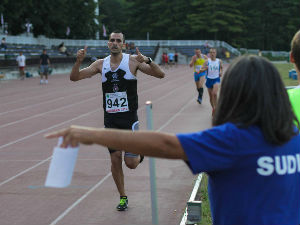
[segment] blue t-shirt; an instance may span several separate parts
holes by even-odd
[[[188,158],[189,165],[193,173],[206,172],[209,176],[208,192],[211,205],[213,223],[217,225],[293,225],[300,224],[300,135],[295,136],[287,143],[281,146],[276,146],[266,142],[260,129],[255,126],[243,129],[238,127],[231,123],[226,123],[201,132],[186,134],[176,134]]]

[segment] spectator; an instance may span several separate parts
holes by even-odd
[[[50,59],[48,55],[47,56],[47,52],[45,48],[40,56],[40,75],[41,77],[40,84],[48,84],[48,76],[50,63]],[[45,81],[43,78],[45,75]]]
[[[132,55],[136,54],[135,44],[132,42],[130,42],[129,45],[129,54]]]
[[[178,54],[175,50],[174,61],[175,59],[175,65],[179,64],[178,63]]]
[[[225,56],[228,61],[230,57],[230,53],[227,49],[225,52]]]
[[[58,47],[59,52],[68,56],[70,55],[70,51],[69,53],[66,47],[65,46],[63,41]]]
[[[6,51],[7,47],[6,43],[6,39],[4,36],[1,41],[0,49],[4,51]]]
[[[163,52],[162,57],[162,64],[167,70],[168,66],[168,59],[169,61],[168,56],[166,52]]]
[[[175,54],[173,52],[169,52],[171,53],[168,53],[169,64],[171,67],[174,63],[174,58]]]
[[[262,54],[261,49],[260,51],[259,49],[258,56],[260,56],[261,58]]]
[[[26,64],[26,58],[23,54],[21,50],[18,57],[17,55],[17,57],[16,60],[18,64],[20,75],[20,79],[23,80],[25,79],[25,72],[24,72]]]

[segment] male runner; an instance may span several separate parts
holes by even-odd
[[[136,48],[137,55],[131,55],[122,53],[122,47],[125,39],[124,34],[120,31],[114,31],[109,35],[108,47],[111,54],[103,59],[98,59],[89,66],[80,70],[80,66],[86,54],[87,48],[81,49],[77,52],[77,59],[71,71],[70,78],[72,81],[76,81],[91,77],[99,72],[102,76],[103,105],[104,111],[104,124],[106,128],[130,129],[135,130],[138,128],[138,119],[137,112],[138,106],[137,83],[137,79],[136,75],[138,70],[148,75],[159,78],[163,78],[165,75],[164,71],[149,57],[144,56],[140,53],[138,48]],[[122,211],[126,210],[128,205],[128,199],[125,192],[124,183],[124,176],[122,166],[122,152],[113,149],[109,149],[111,160],[111,169],[112,175],[120,195],[120,202],[116,209]],[[128,168],[135,169],[143,159],[143,156],[129,153],[125,153],[124,158],[125,163]]]
[[[210,99],[210,103],[212,107],[212,115],[214,115],[215,110],[217,103],[217,97],[220,81],[221,75],[222,77],[223,67],[222,60],[221,60],[217,58],[216,59],[217,51],[215,48],[211,48],[209,53],[211,58],[208,58],[203,65],[203,66],[200,70],[200,72],[203,72],[207,70],[207,75],[206,86],[208,89],[208,91]]]
[[[202,103],[203,91],[203,86],[205,79],[206,72],[205,71],[201,72],[200,71],[201,68],[204,63],[207,59],[207,56],[203,54],[201,54],[201,50],[198,48],[196,48],[195,51],[195,55],[193,56],[189,65],[190,67],[194,66],[194,78],[198,94],[197,102],[200,104]]]

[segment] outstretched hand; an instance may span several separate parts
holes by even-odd
[[[82,49],[78,50],[77,55],[77,61],[78,59],[81,63],[83,61],[86,55],[87,50],[88,46],[85,46],[84,49]]]
[[[69,147],[67,146],[76,147],[80,143],[87,145],[89,145],[93,144],[93,141],[91,139],[91,129],[87,128],[88,127],[76,126],[72,126],[69,128],[65,129],[51,133],[45,135],[44,137],[48,139],[63,137],[63,141],[60,147],[65,148]]]
[[[147,61],[148,59],[146,56],[142,55],[137,46],[136,49],[137,55],[135,57],[138,62],[142,63]]]

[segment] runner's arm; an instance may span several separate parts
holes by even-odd
[[[74,65],[71,72],[70,76],[70,80],[72,81],[76,81],[91,77],[100,72],[100,67],[102,68],[101,64],[102,66],[101,60],[98,60],[94,62],[89,66],[80,70],[81,62],[80,62],[77,60]]]
[[[72,81],[76,81],[87,78],[91,77],[96,74],[100,72],[100,68],[102,68],[102,62],[104,61],[98,60],[94,62],[89,66],[85,68],[80,70],[80,68],[81,64],[85,57],[87,50],[87,46],[85,46],[84,49],[82,49],[78,50],[77,54],[77,58],[75,63],[70,74],[70,80]]]
[[[63,135],[64,140],[61,146],[65,148],[69,145],[73,147],[77,146],[80,143],[89,145],[94,144],[105,146],[109,148],[115,149],[142,155],[155,157],[175,159],[180,159],[187,160],[187,157],[176,135],[172,134],[165,133],[152,131],[140,131],[134,132],[115,129],[94,128],[90,127],[75,126],[71,126],[70,128],[49,134],[44,137],[49,138],[57,138]]]
[[[223,73],[223,63],[221,59],[220,62],[220,75],[218,76],[222,77]]]
[[[149,64],[145,63],[149,61],[148,57],[145,56],[141,54],[138,48],[136,48],[137,55],[131,56],[130,57],[131,63],[136,63],[137,65],[137,69],[146,74],[159,78],[164,78],[165,76],[165,72],[161,69],[159,65],[158,65],[153,61]]]
[[[194,56],[193,56],[189,65],[191,67],[194,65],[196,57]]]
[[[203,72],[207,70],[208,68],[208,61],[205,61],[199,72]]]
[[[159,78],[163,78],[165,77],[165,73],[164,72],[156,63],[152,61],[150,64],[146,64],[145,62],[143,63],[139,63],[138,68],[140,71],[146,74]]]

